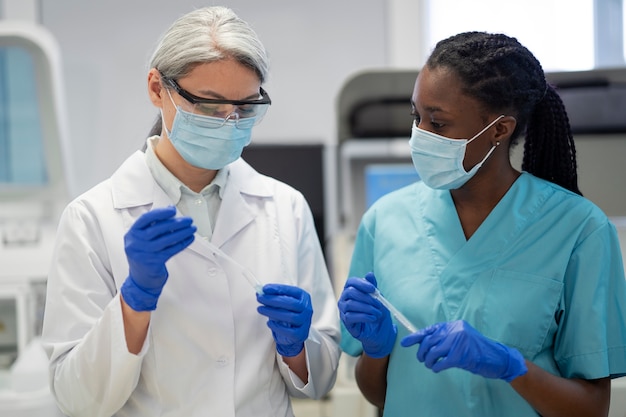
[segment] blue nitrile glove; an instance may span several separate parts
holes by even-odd
[[[487,338],[463,320],[435,324],[405,337],[401,341],[401,345],[405,347],[420,343],[417,353],[417,359],[425,364],[425,366],[436,372],[455,367],[463,369],[487,378],[502,379],[508,382],[526,373],[527,369],[524,358],[519,351]]]
[[[288,357],[296,356],[302,351],[310,329],[313,310],[309,293],[298,287],[280,284],[265,284],[263,288],[263,294],[257,294],[257,301],[263,305],[258,307],[258,313],[268,317],[267,325],[272,331],[278,353],[283,356]]]
[[[375,358],[383,358],[391,353],[397,336],[397,329],[392,320],[389,310],[371,296],[377,287],[377,283],[374,274],[370,272],[364,278],[352,277],[348,278],[338,302],[338,306],[341,320],[350,334],[361,342],[365,353],[369,356]]]
[[[168,259],[184,249],[193,241],[196,227],[192,225],[192,219],[188,217],[175,217],[176,209],[173,205],[165,208],[157,208],[145,213],[136,220],[124,237],[125,250],[129,265],[129,274],[121,288],[121,293],[125,302],[135,311],[148,311],[156,309],[157,301],[168,277],[168,273],[165,264]]]

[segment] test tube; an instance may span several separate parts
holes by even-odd
[[[390,312],[397,320],[401,324],[411,333],[415,333],[417,330],[409,320],[394,306],[383,296],[376,287],[375,292],[371,293],[372,297],[380,301]]]
[[[243,267],[242,268],[243,274],[246,279],[259,295],[263,295],[263,285],[247,268]]]
[[[263,293],[263,283],[246,267],[235,260],[225,253],[219,250],[214,250],[214,254],[223,258],[237,266],[241,269],[243,275],[251,286],[253,287],[257,294],[262,295]]]

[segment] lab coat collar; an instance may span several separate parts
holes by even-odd
[[[266,178],[258,173],[240,157],[229,166],[229,176],[226,182],[223,199],[212,239],[213,244],[220,247],[239,231],[253,220],[256,215],[256,207],[248,203],[245,196],[260,198],[271,198],[274,193]],[[151,174],[145,160],[144,152],[137,151],[126,160],[111,177],[113,204],[115,209],[124,209],[147,205],[155,207],[163,207],[174,204],[158,185]]]
[[[112,184],[113,202],[115,209],[121,209],[150,204],[157,206],[172,204],[166,194],[158,185],[152,176],[148,167],[145,162],[145,156],[143,152],[137,151],[126,160],[111,177]],[[263,177],[244,161],[240,158],[230,164],[230,174],[227,180],[224,198],[227,192],[242,193],[251,196],[270,198],[273,194],[273,190],[269,187]]]
[[[239,158],[239,159],[230,164],[230,175],[227,183],[227,187],[232,187],[242,193],[250,196],[263,197],[269,197],[273,196],[273,190],[269,187],[265,177],[261,175],[250,166],[243,159]]]
[[[145,161],[145,155],[142,151],[137,151],[126,160],[111,177],[113,205],[115,209],[123,209],[147,205],[152,205],[155,207],[162,207],[173,204],[165,192],[158,185],[152,176],[148,167]]]
[[[230,165],[229,177],[224,190],[224,194],[217,221],[215,225],[211,242],[218,247],[222,246],[253,220],[256,216],[257,210],[256,205],[249,204],[246,197],[261,198],[269,198],[273,196],[273,190],[269,187],[265,177],[256,172],[253,168],[240,158]]]

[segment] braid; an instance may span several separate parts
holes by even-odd
[[[521,135],[525,132],[525,143],[522,169],[532,174],[562,186],[579,194],[576,169],[575,150],[568,118],[563,103],[554,89],[548,86],[541,65],[531,52],[514,38],[501,34],[490,34],[482,32],[465,32],[438,42],[426,64],[430,68],[443,67],[452,69],[460,77],[464,86],[463,93],[479,101],[486,110],[514,116],[517,121],[516,127],[511,137],[510,146],[514,146]]]
[[[577,184],[577,174],[576,153],[568,117],[562,100],[552,87],[547,86],[545,97],[536,105],[526,132],[522,169],[540,177],[560,185],[569,190],[582,195]]]

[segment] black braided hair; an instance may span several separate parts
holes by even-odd
[[[532,53],[514,38],[501,34],[491,34],[483,32],[466,32],[448,38],[437,43],[426,64],[430,68],[443,67],[453,70],[460,78],[464,86],[464,93],[480,102],[486,110],[516,117],[517,124],[510,141],[510,146],[515,145],[521,134],[525,133],[524,152],[522,169],[538,177],[548,180],[578,194],[576,153],[568,117],[563,102],[553,87],[547,83],[544,72],[539,62]]]

